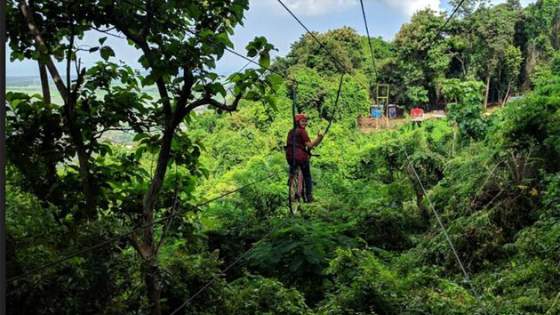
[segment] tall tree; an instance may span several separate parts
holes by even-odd
[[[497,84],[498,88],[498,97],[501,103],[506,103],[511,93],[513,88],[518,85],[522,61],[522,56],[521,52],[519,48],[512,45],[509,45],[505,50],[500,63],[498,80]],[[502,87],[505,87],[505,92],[504,92]]]
[[[521,32],[523,36],[523,43],[522,51],[524,59],[524,63],[522,71],[523,87],[526,89],[530,88],[532,76],[539,65],[547,63],[552,57],[554,51],[560,49],[560,0],[539,0],[529,5],[524,11],[524,18]]]
[[[48,70],[63,101],[63,116],[67,130],[71,140],[73,149],[79,162],[80,180],[86,202],[83,217],[95,217],[97,204],[94,175],[91,169],[91,153],[88,149],[76,118],[77,92],[83,82],[84,72],[80,71],[78,80],[72,85],[70,81],[71,61],[75,59],[74,44],[76,38],[81,37],[88,27],[88,22],[71,16],[68,9],[74,9],[76,13],[80,12],[84,9],[76,2],[71,3],[36,1],[31,5],[23,1],[8,1],[10,25],[8,32],[11,47],[14,51],[11,58],[30,58],[37,59],[40,65],[45,65]],[[56,61],[62,61],[66,57],[66,83],[56,65]],[[46,15],[36,14],[36,10],[43,11]],[[43,95],[47,96],[46,89]]]
[[[413,87],[417,88],[421,87],[427,91],[429,99],[431,103],[436,103],[439,96],[438,83],[445,75],[449,66],[450,60],[450,56],[448,53],[448,42],[440,38],[437,34],[444,22],[444,17],[437,15],[434,11],[427,9],[416,13],[412,18],[411,22],[402,26],[396,37],[394,44],[397,52],[398,73],[394,74],[400,78],[399,89],[406,94],[413,95],[408,92],[409,88]]]
[[[364,60],[361,37],[354,29],[347,27],[342,28],[329,31],[325,33],[315,33],[314,36],[327,48],[326,50],[309,34],[305,34],[297,41],[292,46],[291,52],[288,54],[287,59],[289,65],[301,64],[314,69],[320,72],[331,74],[344,71],[352,71],[362,67]]]
[[[486,82],[486,88],[484,104],[484,108],[486,108],[490,94],[491,84],[491,79],[497,75],[498,68],[506,56],[506,49],[514,45],[515,26],[519,16],[517,11],[511,9],[507,4],[491,7],[485,7],[481,8],[473,15],[472,20],[476,34],[474,38],[475,42],[473,53],[473,66],[478,74]]]
[[[450,0],[449,3],[453,8],[457,8],[457,15],[463,18],[467,18],[473,15],[479,7],[480,8],[487,7],[491,1],[488,0]],[[515,1],[517,0],[512,0]]]
[[[99,210],[109,208],[118,213],[128,207],[137,205],[141,208],[131,222],[135,226],[145,226],[140,233],[132,235],[130,242],[142,259],[143,272],[152,314],[161,314],[161,283],[158,259],[158,243],[154,235],[154,220],[158,211],[164,211],[166,203],[161,202],[163,186],[171,161],[195,169],[200,149],[184,139],[187,132],[180,127],[195,109],[206,106],[222,111],[235,111],[243,97],[259,98],[278,83],[278,79],[259,70],[248,69],[230,76],[228,80],[233,86],[233,96],[226,95],[225,82],[215,71],[216,62],[223,56],[226,47],[234,47],[229,38],[235,26],[242,22],[244,12],[248,7],[248,0],[187,2],[139,0],[121,1],[82,1],[23,0],[10,2],[10,18],[17,23],[11,24],[10,37],[14,57],[38,59],[45,64],[63,100],[61,108],[63,139],[68,138],[71,150],[65,152],[64,163],[72,164],[71,158],[75,154],[77,158],[82,193],[86,196],[86,217],[94,218]],[[105,131],[123,128],[132,129],[157,156],[154,174],[140,186],[141,195],[133,188],[123,189],[124,195],[115,194],[105,188],[112,183],[133,185],[138,170],[127,168],[123,176],[103,166],[101,157],[110,154],[105,145],[98,141]],[[123,35],[141,54],[139,61],[148,73],[145,77],[139,77],[131,68],[109,61],[115,54],[102,37],[99,46],[88,49],[85,53],[99,52],[103,60],[89,69],[84,68],[78,60],[82,49],[75,42],[87,31],[100,29],[104,32],[113,29]],[[247,46],[249,58],[257,56],[264,67],[270,64],[269,51],[274,48],[261,36]],[[160,99],[152,102],[142,93],[138,78],[143,86],[155,85]],[[55,61],[65,59],[66,78],[60,74]],[[121,86],[113,84],[115,80],[121,81]],[[98,91],[103,91],[106,96],[101,97]],[[137,155],[134,165],[139,166]]]

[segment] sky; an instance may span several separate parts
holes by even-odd
[[[243,25],[238,27],[232,39],[236,51],[245,52],[244,47],[256,36],[264,36],[279,50],[273,54],[283,56],[289,51],[290,45],[298,39],[305,31],[282,7],[277,0],[250,0],[250,8],[246,13]],[[361,12],[359,0],[282,0],[311,30],[322,32],[348,25],[353,28],[359,33],[365,35],[365,29]],[[371,36],[380,36],[387,40],[392,40],[394,36],[399,30],[402,24],[406,23],[416,11],[429,7],[437,11],[444,10],[452,10],[447,0],[363,0]],[[109,37],[106,43],[113,47],[118,58],[133,67],[141,69],[137,61],[139,56],[138,52],[121,39]],[[21,62],[11,62],[7,60],[7,76],[33,76],[38,75],[36,63],[31,61]],[[217,65],[217,72],[223,75],[238,71],[247,62],[227,52]],[[80,45],[95,46],[98,38],[106,35],[94,32],[86,34]],[[81,56],[83,64],[87,66],[92,64],[99,59],[99,53]],[[521,0],[524,6],[535,0]],[[495,4],[506,0],[493,0]],[[7,57],[11,53],[8,48]]]

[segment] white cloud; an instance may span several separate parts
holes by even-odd
[[[359,0],[283,0],[284,3],[299,16],[319,16],[339,12],[359,5]],[[373,2],[381,3],[385,6],[397,10],[405,16],[411,17],[416,12],[423,9],[430,8],[438,12],[442,10],[441,0],[364,0],[366,7]],[[281,12],[281,7],[277,0],[251,0],[251,6],[265,6],[267,10],[273,9],[277,12]],[[535,2],[535,0],[520,0],[523,5]],[[502,3],[507,0],[490,0],[494,4]]]
[[[416,12],[423,9],[430,8],[436,11],[440,10],[440,0],[376,0],[382,2],[388,6],[396,9],[408,16],[412,16]]]
[[[311,16],[316,16],[331,12],[336,12],[336,10],[345,9],[354,6],[359,2],[356,0],[285,0],[284,3],[291,9],[301,13],[302,15]]]
[[[359,0],[283,0],[284,3],[299,16],[319,16],[331,13],[334,13],[357,6],[359,6]],[[406,16],[411,16],[418,11],[428,7],[437,11],[440,10],[440,0],[365,0],[366,9],[369,2],[376,2],[381,3],[386,6],[397,10]],[[252,5],[260,6],[264,5],[269,8],[280,8],[280,4],[275,0],[251,0]]]
[[[340,10],[346,9],[354,6],[358,4],[360,0],[283,0],[287,7],[294,11],[299,16],[318,16],[330,13],[335,13]],[[281,7],[277,0],[252,0],[251,5],[265,5],[271,8],[281,9]]]
[[[536,0],[522,0],[520,1],[523,6],[527,6],[529,4],[536,2]],[[491,1],[493,4],[497,4],[506,2],[506,0],[493,0]]]

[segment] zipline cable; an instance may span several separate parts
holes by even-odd
[[[247,68],[253,61],[249,62],[247,62],[244,66],[240,68],[237,72],[241,72]]]
[[[376,80],[378,76],[376,66],[373,47],[371,41],[368,24],[364,7],[363,0],[360,0],[362,14],[366,31],[370,51],[373,70]]]
[[[346,68],[339,59],[334,56],[331,52],[317,37],[290,9],[286,6],[282,0],[277,0],[292,17],[302,26],[305,30],[319,45],[322,49],[326,51],[329,56],[335,63],[338,67],[340,67],[339,71],[344,72],[346,72]]]
[[[284,74],[278,71],[271,69],[270,67],[264,66],[250,58],[226,46],[225,50],[232,54],[237,56],[245,60],[250,64],[252,63],[253,64],[263,69],[263,70],[271,72],[276,74],[284,78]],[[297,82],[297,80],[290,78],[287,79],[291,81]]]
[[[133,229],[129,231],[108,239],[86,248],[74,252],[62,258],[41,266],[17,276],[10,278],[6,281],[10,282],[26,278],[31,275],[35,275],[48,268],[55,266],[78,256],[105,246],[129,236],[141,230],[168,220],[172,217],[180,214],[176,213],[159,219],[151,223]],[[263,182],[266,180],[276,176],[276,174],[270,174],[258,180],[244,185],[234,190],[230,191],[201,203],[189,207],[198,208],[204,206],[213,202],[224,198],[230,195],[238,192],[256,184]]]
[[[466,0],[461,0],[458,4],[454,9],[451,14],[446,20],[442,27],[440,28],[436,34],[435,40],[436,39],[441,35],[441,34],[447,26],[448,24],[454,16],[462,6],[465,1]]]
[[[408,162],[409,166],[413,173],[422,191],[428,202],[430,208],[441,230],[444,235],[447,242],[463,274],[465,282],[469,285],[472,292],[477,300],[480,301],[480,296],[475,288],[467,271],[444,225],[439,214],[436,210],[420,178],[416,169],[413,164],[411,159],[406,150],[404,150],[405,155]],[[448,18],[444,24],[438,31],[436,35],[436,39],[440,36],[442,32],[459,9],[461,7],[465,0],[461,0],[452,13]]]
[[[336,111],[339,102],[345,71],[344,72],[345,67],[341,64],[337,58],[332,55],[330,51],[321,42],[297,17],[281,0],[277,0],[296,20],[307,32],[328,54],[335,62],[339,66],[342,73],[340,79],[334,106]],[[221,273],[225,273],[247,256],[256,246],[259,243],[265,239],[276,230],[272,229],[249,249],[241,255],[231,264],[226,267]],[[171,313],[169,314],[174,315],[182,309],[190,304],[194,299],[208,288],[217,278],[213,278],[193,295]],[[283,74],[273,71],[269,67],[265,67],[255,62],[249,58],[233,50],[226,47],[225,49],[229,52],[242,58],[248,61],[256,64],[265,70],[269,70],[283,76]],[[324,133],[325,136],[331,127],[334,116],[334,112]],[[292,108],[292,113],[294,125],[295,127],[295,96],[294,98]],[[293,213],[291,199],[289,202],[290,210]],[[294,140],[292,144],[296,144]],[[295,149],[293,154],[295,157]],[[295,79],[294,82],[298,83]]]
[[[296,16],[294,12],[287,7],[282,0],[277,0],[281,5],[304,29],[318,44],[328,55],[335,63],[339,68],[341,75],[337,92],[337,94],[334,106],[334,110],[329,121],[328,125],[323,134],[324,137],[329,131],[337,109],[338,109],[338,105],[340,97],[344,75],[347,71],[346,67],[342,63],[338,58],[334,56],[331,52],[303,22]]]
[[[297,128],[296,115],[296,100],[297,86],[295,83],[292,89],[292,117],[293,121],[292,138],[292,152],[291,150],[292,158],[292,165],[289,166],[289,180],[288,187],[289,185],[288,194],[288,203],[291,214],[294,216],[295,212],[293,208],[292,194],[294,193],[293,190],[295,188],[299,190],[299,187],[293,187],[293,183],[296,179],[298,175],[295,156],[296,148],[296,132]],[[292,168],[295,171],[292,175]],[[297,180],[298,186],[301,184]]]
[[[344,76],[346,74],[342,73],[340,77],[339,82],[337,93],[335,101],[334,109],[331,117],[330,118],[328,125],[325,130],[323,134],[323,136],[327,136],[326,135],[329,131],[331,126],[334,119],[334,114],[335,114],[338,107],[339,100],[341,93]]]
[[[404,152],[408,161],[410,168],[413,172],[421,188],[424,195],[427,199],[430,207],[437,221],[439,226],[443,233],[449,245],[460,268],[463,274],[465,281],[470,285],[473,292],[478,300],[478,294],[476,290],[472,284],[470,277],[466,270],[446,229],[439,215],[430,199],[424,186],[406,150]],[[461,0],[458,4],[454,9],[452,13],[447,19],[443,26],[439,29],[436,35],[436,39],[440,36],[442,32],[459,9],[463,4],[465,0]]]
[[[428,201],[428,203],[437,221],[439,226],[447,241],[464,276],[465,282],[469,284],[473,293],[478,300],[479,296],[471,281],[470,277],[466,270],[462,261],[459,256],[453,243],[443,223],[439,214],[436,210],[428,194],[410,158],[405,148],[404,152],[410,168],[413,172],[416,179],[417,180],[424,195]]]

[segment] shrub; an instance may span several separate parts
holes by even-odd
[[[319,309],[319,314],[399,314],[398,310],[402,297],[402,292],[399,286],[397,274],[390,270],[376,257],[370,252],[362,250],[338,249],[335,258],[330,262],[327,273],[333,277],[334,285],[333,289]]]
[[[258,315],[263,314],[272,315],[274,314],[299,315],[312,314],[305,302],[303,296],[295,289],[289,289],[283,286],[281,282],[259,276],[248,275],[232,282],[228,287],[226,298],[226,314],[235,315]]]
[[[309,221],[298,218],[290,220],[282,219],[282,222],[275,222],[273,232],[267,239],[255,245],[254,249],[249,257],[248,265],[263,275],[280,279],[284,283],[288,283],[297,287],[306,297],[308,303],[312,305],[320,300],[324,291],[327,278],[324,272],[328,264],[329,259],[333,257],[336,249],[340,247],[351,247],[356,244],[354,240],[344,235],[341,230],[346,228],[340,225],[329,225],[323,222]]]
[[[501,247],[505,241],[503,233],[499,227],[492,223],[487,212],[480,212],[467,217],[462,217],[455,220],[451,223],[448,229],[448,233],[461,260],[468,272],[479,272],[483,267],[487,267],[494,261],[504,256],[504,253]],[[461,270],[450,246],[443,233],[438,231],[437,235],[421,245],[424,255],[425,262],[429,264],[435,264],[443,266],[449,272],[461,273]]]

